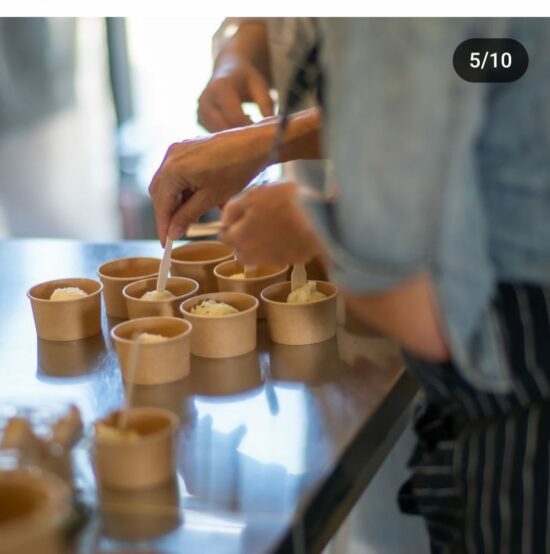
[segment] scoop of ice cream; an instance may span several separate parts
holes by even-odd
[[[148,344],[161,342],[166,341],[168,337],[156,334],[152,334],[144,332],[139,335],[138,340],[141,343],[148,343]]]
[[[142,300],[154,301],[163,300],[174,298],[174,294],[167,290],[158,291],[153,289],[152,291],[148,291],[144,293],[141,297]]]
[[[53,291],[50,297],[50,300],[55,301],[70,300],[72,299],[84,297],[88,295],[85,291],[77,287],[67,287],[63,288],[58,288]]]
[[[195,306],[191,309],[191,313],[198,315],[220,316],[224,316],[233,314],[238,313],[237,309],[230,305],[222,302],[218,302],[214,300],[208,299]]]
[[[127,429],[123,430],[112,426],[101,423],[96,424],[96,436],[98,440],[116,442],[125,441],[134,442],[140,438],[140,435],[135,430]]]
[[[296,289],[289,294],[287,298],[287,303],[308,303],[317,301],[326,298],[326,295],[316,290],[316,281],[308,281],[305,285]]]
[[[236,273],[232,275],[229,276],[230,279],[245,279],[245,277],[246,277],[244,272],[240,272],[242,273]]]

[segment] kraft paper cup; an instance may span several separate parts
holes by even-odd
[[[99,423],[117,428],[121,412],[117,410],[96,424],[96,435],[94,441],[93,458],[94,468],[100,487],[108,489],[146,489],[169,481],[175,476],[175,436],[179,423],[177,416],[165,409],[140,407],[129,409],[127,429],[136,431],[141,436],[134,440],[126,439],[117,440],[101,438],[97,433],[97,427]]]
[[[317,290],[327,295],[325,299],[309,303],[289,304],[286,300],[291,290],[290,282],[273,285],[267,288],[261,293],[266,309],[269,334],[272,341],[277,343],[291,345],[304,345],[318,343],[332,338],[336,331],[336,309],[337,287],[330,282],[317,281]]]
[[[121,490],[99,489],[99,493],[102,527],[106,536],[119,540],[131,541],[148,540],[166,534],[180,525],[182,521],[179,504],[180,498],[177,482],[173,479],[168,482],[156,487],[143,490]]]
[[[101,283],[92,279],[80,278],[72,278],[49,281],[33,286],[27,293],[31,303],[37,334],[40,339],[52,341],[69,341],[82,339],[96,335],[101,332],[101,291],[103,287]],[[86,292],[87,296],[58,301],[49,300],[52,293],[56,288],[77,287]]]
[[[256,389],[262,385],[262,376],[258,354],[255,350],[246,354],[236,357],[220,359],[195,357],[191,374],[194,394],[205,396],[223,396],[236,395]]]
[[[126,286],[123,290],[123,295],[126,300],[129,317],[131,319],[156,316],[162,316],[181,317],[179,310],[182,301],[196,294],[199,288],[198,283],[194,280],[182,277],[168,277],[166,285],[166,289],[172,293],[175,297],[161,300],[144,300],[140,298],[147,292],[156,290],[157,278],[140,280]]]
[[[195,279],[199,284],[201,294],[218,291],[217,280],[213,273],[214,268],[222,262],[233,258],[235,252],[234,248],[218,241],[197,241],[188,243],[174,249],[171,255],[171,275],[185,277]]]
[[[257,315],[258,318],[265,318],[265,310],[260,296],[263,289],[274,284],[286,281],[287,279],[288,266],[258,266],[255,277],[236,279],[229,277],[235,274],[244,272],[244,266],[235,260],[230,260],[217,265],[213,271],[217,279],[219,291],[238,292],[249,294],[256,297],[259,301],[259,305]]]
[[[66,546],[63,536],[63,527],[71,514],[71,496],[69,488],[62,480],[48,473],[35,468],[23,468],[15,470],[0,471],[0,554],[58,554],[66,552]]]
[[[133,282],[143,279],[157,277],[160,264],[160,259],[151,257],[127,257],[113,260],[103,264],[98,268],[97,272],[104,287],[103,293],[105,303],[106,311],[109,316],[121,319],[128,319],[128,314],[126,300],[122,293],[124,287]]]
[[[196,356],[208,358],[223,358],[237,356],[253,351],[256,347],[257,317],[258,299],[248,294],[232,292],[222,292],[196,296],[183,302],[180,309],[185,319],[193,324],[193,333],[191,337],[191,353]],[[236,308],[240,313],[223,316],[196,315],[191,312],[192,308],[207,299],[224,302]]]
[[[168,317],[151,317],[135,319],[121,323],[111,330],[111,336],[115,345],[124,381],[145,385],[154,385],[176,381],[188,375],[190,370],[190,338],[192,327],[190,323],[180,318]],[[137,364],[136,368],[131,368],[132,358],[132,350],[135,346],[135,336],[142,333],[147,333],[165,336],[168,340],[156,343],[138,343],[137,348]],[[135,374],[130,375],[133,369]]]

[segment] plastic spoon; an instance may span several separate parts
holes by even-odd
[[[252,278],[256,277],[257,273],[257,265],[248,265],[244,264],[244,270],[245,278]]]
[[[173,243],[172,239],[167,238],[165,246],[164,253],[160,266],[156,289],[157,292],[163,292],[165,289],[169,271],[170,269],[170,264],[172,247]]]
[[[307,284],[307,275],[304,263],[299,263],[294,265],[291,274],[291,292]]]

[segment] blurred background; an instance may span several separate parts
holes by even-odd
[[[202,19],[148,18],[0,18],[0,237],[59,237],[103,241],[125,238],[154,238],[156,234],[147,186],[171,142],[206,133],[196,122],[197,100],[210,75],[212,62],[212,37],[222,21],[220,17]]]

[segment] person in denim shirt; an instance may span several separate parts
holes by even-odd
[[[337,19],[319,22],[324,80],[323,132],[327,152],[334,164],[335,198],[309,203],[323,241],[320,247],[331,257],[331,276],[365,319],[402,341],[410,368],[418,377],[427,399],[416,415],[417,446],[410,461],[412,476],[399,493],[402,510],[425,516],[433,552],[544,552],[550,549],[549,503],[550,431],[550,141],[550,22],[546,20]],[[505,84],[465,83],[452,69],[453,50],[464,40],[475,37],[508,37],[523,43],[529,55],[529,69],[519,81]],[[230,202],[224,210],[225,240],[235,245],[244,262],[254,263],[254,253],[275,251],[285,229],[273,234],[271,225],[257,223],[286,217],[267,200],[280,193],[273,187]],[[313,134],[297,132],[295,124],[289,131],[291,147],[283,144],[283,159],[302,157],[301,138],[311,145]],[[314,240],[305,232],[286,244],[290,256],[302,257]],[[250,129],[265,160],[268,122],[261,131]],[[179,180],[177,186],[198,192],[205,182]],[[229,153],[239,141],[223,137]],[[243,152],[244,165],[251,171],[250,152]],[[177,163],[168,161],[169,175],[177,174]],[[311,158],[317,155],[315,147],[307,152]],[[157,183],[155,204],[162,188]]]

